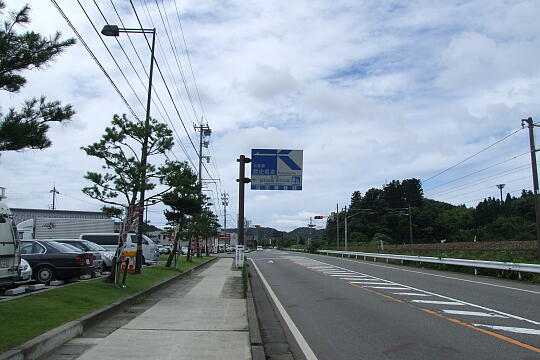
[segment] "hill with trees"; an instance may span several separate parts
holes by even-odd
[[[347,212],[348,220],[348,237],[350,245],[383,241],[390,244],[411,243],[410,225],[412,225],[412,243],[432,243],[444,241],[453,242],[474,241],[530,240],[535,238],[535,214],[533,192],[523,190],[519,197],[512,197],[508,193],[504,201],[490,197],[483,200],[475,207],[457,206],[424,197],[420,179],[393,180],[381,188],[371,188],[363,194],[359,191],[353,192]],[[336,215],[328,219],[322,240],[329,246],[336,246]],[[340,238],[343,242],[345,211],[339,211]]]

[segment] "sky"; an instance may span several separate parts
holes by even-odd
[[[532,186],[527,128],[521,130],[521,118],[539,119],[540,79],[540,30],[538,1],[377,1],[335,0],[331,1],[133,0],[133,5],[144,27],[157,29],[157,59],[169,90],[155,69],[152,116],[176,129],[172,156],[196,164],[198,141],[193,125],[202,119],[212,130],[209,147],[202,152],[211,157],[202,178],[221,180],[206,183],[206,193],[213,198],[214,207],[223,225],[223,210],[219,194],[228,193],[227,228],[236,225],[238,204],[238,156],[258,148],[303,150],[303,189],[299,191],[258,191],[246,189],[246,217],[251,223],[287,231],[306,225],[310,217],[327,214],[349,204],[352,192],[381,186],[395,179],[417,178],[423,181],[424,196],[458,205],[474,206],[485,197],[499,197],[498,184],[505,184],[504,192],[515,196]],[[52,127],[48,134],[53,144],[49,149],[2,153],[0,159],[0,186],[5,187],[10,207],[50,208],[53,185],[58,189],[57,208],[75,210],[97,210],[103,205],[83,194],[80,189],[90,184],[83,178],[87,171],[100,171],[101,162],[86,155],[80,148],[99,140],[114,114],[132,114],[80,41],[43,69],[23,72],[28,84],[17,94],[0,92],[0,111],[19,106],[28,98],[44,95],[49,99],[72,104],[77,113],[71,122]],[[56,0],[58,4],[105,69],[137,116],[144,119],[150,51],[142,35],[103,37],[96,33],[103,25],[124,23],[125,28],[140,26],[129,1]],[[50,0],[30,1],[32,23],[25,28],[49,35],[59,30],[64,38],[76,36]],[[150,207],[147,218],[157,226],[165,225],[163,204]],[[7,0],[8,9],[20,8],[21,0]],[[325,219],[314,222],[319,228],[325,225]]]

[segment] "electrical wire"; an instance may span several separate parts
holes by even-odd
[[[525,155],[530,154],[530,150],[526,152],[513,157],[497,163],[491,165],[482,169],[473,172],[455,179],[447,182],[445,183],[439,184],[428,189],[425,191],[430,191],[436,188],[455,182],[476,174],[494,167],[505,163]]]
[[[176,137],[177,142],[187,159],[192,165],[195,169],[195,166],[176,129],[172,120],[155,87],[152,88],[153,92],[156,96],[163,109]],[[148,91],[148,87],[146,85],[142,80],[137,71],[130,58],[118,39],[115,37],[116,40],[121,49],[145,90]],[[143,70],[148,78],[149,75],[135,46],[128,32],[126,34]],[[112,6],[123,28],[125,28],[125,25],[112,0],[110,0]],[[104,20],[108,25],[109,23],[96,1],[94,0],[94,3],[98,9]],[[165,117],[158,106],[153,98],[152,101],[162,118],[165,119]],[[173,153],[176,159],[178,159],[174,153]]]
[[[116,59],[112,53],[98,30],[89,16],[86,10],[83,6],[79,0],[77,2],[81,8],[91,25],[100,40],[104,46],[111,57],[113,61],[125,80],[128,85],[137,99],[143,110],[145,110],[145,105],[139,97],[137,93],[134,89],[124,72],[116,60]]]
[[[513,132],[479,151],[472,155],[459,162],[440,172],[428,178],[429,179],[422,180],[422,183],[429,181],[458,166],[471,159],[503,141],[519,132],[523,130],[525,128],[519,128]]]
[[[479,180],[475,180],[474,182],[467,183],[451,189],[444,190],[440,192],[429,195],[432,197],[436,195],[439,195],[451,193],[455,191],[458,191],[464,188],[469,187],[469,185],[475,185],[480,184],[486,180],[511,174],[520,172],[530,167],[530,165],[526,164],[528,165],[523,165],[518,167],[503,171],[503,172],[488,176]]]
[[[139,118],[129,103],[116,84],[97,58],[82,36],[58,4],[56,0],[50,0],[65,20],[89,54],[109,81],[112,86],[120,97],[132,115],[138,120],[140,120]]]
[[[529,191],[532,189],[530,187],[528,188],[519,189],[507,192],[509,194],[515,193],[516,192]],[[484,197],[482,198],[471,200],[462,203],[465,204],[475,202],[483,201],[484,200],[488,198]]]
[[[170,97],[177,114],[182,124],[188,138],[197,156],[200,156],[193,141],[190,136],[186,126],[180,114],[168,85],[166,81],[158,61],[156,59],[154,60],[164,84]],[[139,16],[132,1],[133,0],[129,0],[131,5],[138,22],[141,29],[144,29]],[[148,46],[151,50],[151,46],[147,37],[145,33],[144,35]]]
[[[198,98],[204,118],[207,119],[204,107],[202,102],[201,99],[198,87],[194,73],[189,53],[186,40],[185,37],[182,24],[180,18],[180,13],[178,9],[176,0],[174,0],[174,1],[176,12],[177,17],[181,32],[184,45],[186,52],[186,54],[190,68]]]

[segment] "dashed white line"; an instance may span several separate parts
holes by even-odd
[[[443,313],[457,315],[475,316],[484,317],[485,317],[509,318],[498,314],[481,312],[470,311],[450,310],[443,310],[442,309]]]
[[[382,286],[381,286],[364,286],[368,288],[378,289],[395,290],[407,290],[407,288],[401,287]]]
[[[410,296],[414,296],[427,297],[432,296],[432,295],[420,293],[404,292],[399,292],[395,293],[392,293],[396,295]]]
[[[428,304],[441,305],[455,305],[460,306],[464,305],[464,303],[452,301],[448,301],[428,300],[411,300],[411,302],[416,303]]]
[[[367,261],[361,261],[352,259],[340,258],[342,260],[358,264],[366,265],[385,268],[394,270],[414,273],[429,276],[437,277],[454,280],[484,285],[525,292],[536,294],[540,294],[540,291],[529,290],[525,289],[508,286],[488,283],[475,280],[463,279],[450,276],[428,273],[420,271],[400,268],[391,266],[377,264]],[[326,255],[318,255],[318,254],[314,256],[327,257]]]
[[[397,285],[395,284],[384,282],[378,282],[360,281],[352,281],[349,283],[358,284],[381,285]],[[403,288],[402,286],[401,288]]]
[[[410,290],[421,292],[437,297],[449,300],[453,302],[458,302],[464,305],[467,305],[490,312],[496,313],[511,318],[518,320],[524,321],[536,325],[540,325],[540,322],[534,320],[511,314],[479,305],[463,301],[450,297],[420,289],[397,283],[396,284],[406,287]],[[536,293],[540,294],[540,292],[537,292],[503,286],[493,285],[495,286],[529,292]],[[428,275],[433,275],[411,270],[399,269],[403,271],[408,271]],[[342,267],[336,266],[334,267],[339,268],[344,270],[353,271]],[[492,285],[479,282],[476,283],[487,285]],[[458,279],[449,277],[450,279],[461,280],[463,279]],[[463,281],[475,282],[477,281],[464,280]],[[439,275],[435,275],[433,276],[446,277]],[[385,281],[385,279],[379,279],[377,280]],[[355,273],[359,274],[366,275],[358,272]],[[322,261],[316,260],[322,263]],[[385,265],[380,267],[386,267]]]
[[[513,327],[497,326],[481,324],[472,324],[475,326],[480,327],[484,327],[496,330],[506,331],[516,333],[527,334],[536,335],[540,335],[540,330],[535,329],[523,328]]]

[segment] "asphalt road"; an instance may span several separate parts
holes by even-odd
[[[281,316],[308,359],[505,359],[540,360],[540,285],[457,273],[420,269],[383,263],[273,250],[251,252],[248,256],[255,269],[259,271],[275,296],[276,310],[282,307]]]

